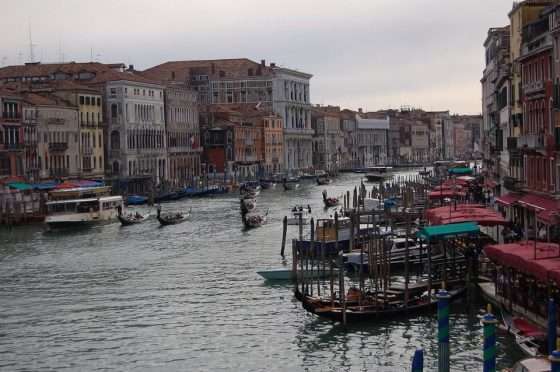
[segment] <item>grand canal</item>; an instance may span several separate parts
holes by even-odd
[[[295,203],[310,204],[316,214],[323,214],[321,191],[326,188],[332,196],[351,189],[359,182],[359,175],[341,175],[331,186],[319,187],[310,182],[296,191],[266,190],[258,198],[258,209],[269,210],[269,223],[260,229],[245,231],[241,222],[237,195],[233,194],[207,199],[191,199],[164,205],[165,210],[194,210],[191,222],[160,228],[154,218],[141,225],[122,227],[117,223],[53,233],[40,226],[0,229],[0,369],[10,371],[39,370],[107,370],[256,371],[407,371],[415,348],[425,347],[427,371],[436,370],[435,358],[437,351],[435,314],[388,322],[342,326],[306,313],[293,298],[291,285],[267,285],[255,272],[262,269],[280,267],[284,264],[280,256],[281,219]],[[482,370],[482,332],[478,317],[482,304],[474,292],[466,299],[453,305],[451,319],[451,362],[453,371]],[[499,332],[498,343],[499,367],[505,367],[522,356],[507,335]],[[288,233],[295,236],[296,227]]]

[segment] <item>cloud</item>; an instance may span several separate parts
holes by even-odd
[[[79,60],[98,59],[102,61],[133,63],[138,68],[145,68],[168,60],[247,57],[257,60],[264,59],[314,74],[311,91],[313,102],[374,109],[407,104],[429,108],[474,113],[480,112],[480,79],[483,68],[483,44],[488,28],[508,24],[507,13],[512,6],[509,0],[474,0],[467,2],[443,0],[410,0],[398,2],[391,0],[297,0],[285,0],[281,2],[265,2],[254,0],[213,0],[205,1],[183,0],[112,0],[83,1],[65,0],[19,0],[6,6],[0,17],[0,30],[3,36],[0,54],[7,64],[17,64],[19,59],[28,60],[28,26],[31,22],[36,56],[44,61]]]

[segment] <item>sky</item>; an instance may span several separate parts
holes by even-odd
[[[310,90],[312,103],[358,109],[373,110],[409,106],[431,110],[449,110],[454,113],[481,113],[481,93],[480,80],[484,66],[484,43],[488,28],[507,25],[512,0],[284,0],[280,1],[248,0],[7,0],[0,13],[0,66],[12,65],[30,61],[30,34],[33,46],[34,61],[46,62],[75,61],[124,62],[140,70],[171,60],[230,58],[246,57],[258,61],[262,60],[313,74]]]

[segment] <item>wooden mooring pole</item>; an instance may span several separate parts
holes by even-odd
[[[282,258],[285,258],[285,247],[286,243],[287,227],[287,217],[286,215],[283,219],[283,230],[282,235],[281,254]]]

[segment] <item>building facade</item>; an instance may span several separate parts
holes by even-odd
[[[176,186],[192,184],[195,177],[199,177],[201,173],[201,157],[202,149],[200,140],[199,123],[199,116],[197,102],[197,94],[193,90],[189,89],[184,85],[172,84],[168,84],[165,89],[165,107],[166,127],[169,174],[168,180],[172,185]]]
[[[284,170],[284,160],[283,137],[283,129],[284,127],[282,119],[279,115],[268,115],[263,117],[262,121],[263,139],[263,160],[264,176],[271,176],[280,173]]]
[[[359,160],[360,167],[369,167],[389,164],[388,163],[388,134],[390,127],[390,119],[387,117],[382,119],[380,118],[362,118],[359,114],[356,116],[357,130],[357,157]]]
[[[0,107],[3,109],[0,117],[0,178],[19,177],[23,177],[25,173],[24,166],[24,135],[22,123],[22,99],[16,92],[6,89],[0,89]]]

